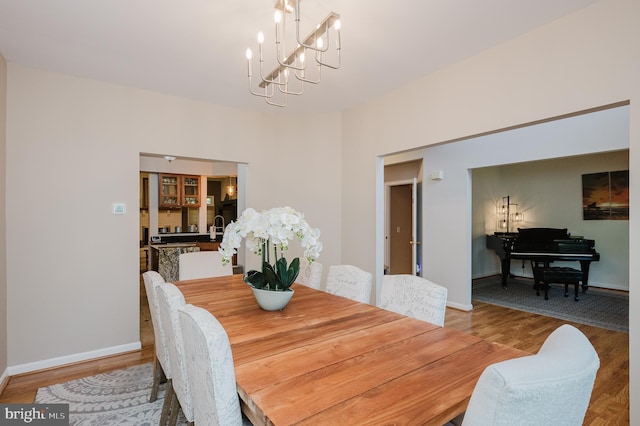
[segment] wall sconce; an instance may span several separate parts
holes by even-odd
[[[502,203],[498,209],[498,228],[503,232],[510,232],[511,225],[514,223],[524,222],[524,214],[518,210],[518,204],[514,204],[510,203],[510,196],[506,196],[502,198]]]

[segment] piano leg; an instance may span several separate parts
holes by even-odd
[[[591,261],[589,260],[583,260],[585,261],[580,261],[583,278],[582,281],[582,290],[584,294],[588,289],[588,281],[590,265]]]
[[[505,256],[505,258],[501,260],[501,276],[502,284],[503,288],[507,289],[507,279],[510,275],[510,268],[511,260],[509,256]]]

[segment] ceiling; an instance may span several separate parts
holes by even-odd
[[[320,85],[307,85],[303,96],[290,97],[287,108],[272,107],[248,93],[245,51],[249,46],[257,57],[256,33],[264,31],[267,46],[274,42],[273,0],[0,0],[0,51],[8,62],[240,108],[269,112],[331,112],[351,108],[430,73],[471,56],[591,4],[598,0],[409,0],[399,1],[377,0],[304,0],[301,4],[303,34],[333,11],[341,15],[342,65],[340,69],[323,71]],[[265,74],[276,64],[265,49]],[[253,73],[257,74],[257,62],[253,63]]]

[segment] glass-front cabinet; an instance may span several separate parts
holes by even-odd
[[[197,176],[182,176],[183,206],[188,207],[195,207],[200,206],[200,199],[199,184],[200,178]]]
[[[160,174],[159,197],[159,206],[167,208],[175,207],[176,208],[181,207],[179,176],[175,175]]]
[[[159,208],[166,208],[195,207],[200,207],[200,176],[168,174],[159,174]]]

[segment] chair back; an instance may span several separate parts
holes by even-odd
[[[323,265],[315,261],[311,263],[305,258],[300,258],[300,270],[296,282],[315,289],[320,289],[321,285],[322,273]]]
[[[233,267],[230,263],[225,265],[222,264],[222,255],[217,251],[198,251],[200,252],[181,253],[178,258],[179,268],[178,267],[179,280],[184,280],[205,278],[232,275],[233,273]]]
[[[169,358],[172,374],[172,385],[185,417],[189,422],[193,422],[193,411],[191,391],[185,356],[185,349],[182,332],[178,316],[178,309],[185,305],[185,300],[183,295],[177,287],[171,283],[161,283],[156,289],[159,305],[161,319],[167,339]]]
[[[165,375],[169,379],[171,379],[171,368],[168,351],[167,340],[161,321],[158,301],[156,289],[160,284],[165,282],[161,275],[155,271],[147,271],[143,273],[143,279],[151,317],[154,334],[154,345],[157,359],[160,364]]]
[[[380,297],[380,307],[401,314],[422,320],[443,327],[445,318],[447,297],[447,288],[417,276],[404,274],[398,275],[383,275]]]
[[[372,274],[357,267],[352,265],[330,265],[328,273],[326,287],[326,292],[364,303],[370,303],[373,277]]]
[[[462,423],[463,426],[530,425],[578,426],[582,425],[590,399],[597,371],[600,364],[597,353],[585,335],[575,327],[565,324],[550,334],[536,355],[509,360],[488,366],[482,374],[475,387]]]
[[[189,350],[187,354],[187,367],[190,379],[193,398],[194,419],[195,425],[230,426],[243,424],[236,384],[233,359],[229,340],[225,330],[216,318],[206,310],[192,305],[187,305],[179,310],[179,317],[185,341],[189,341]]]

